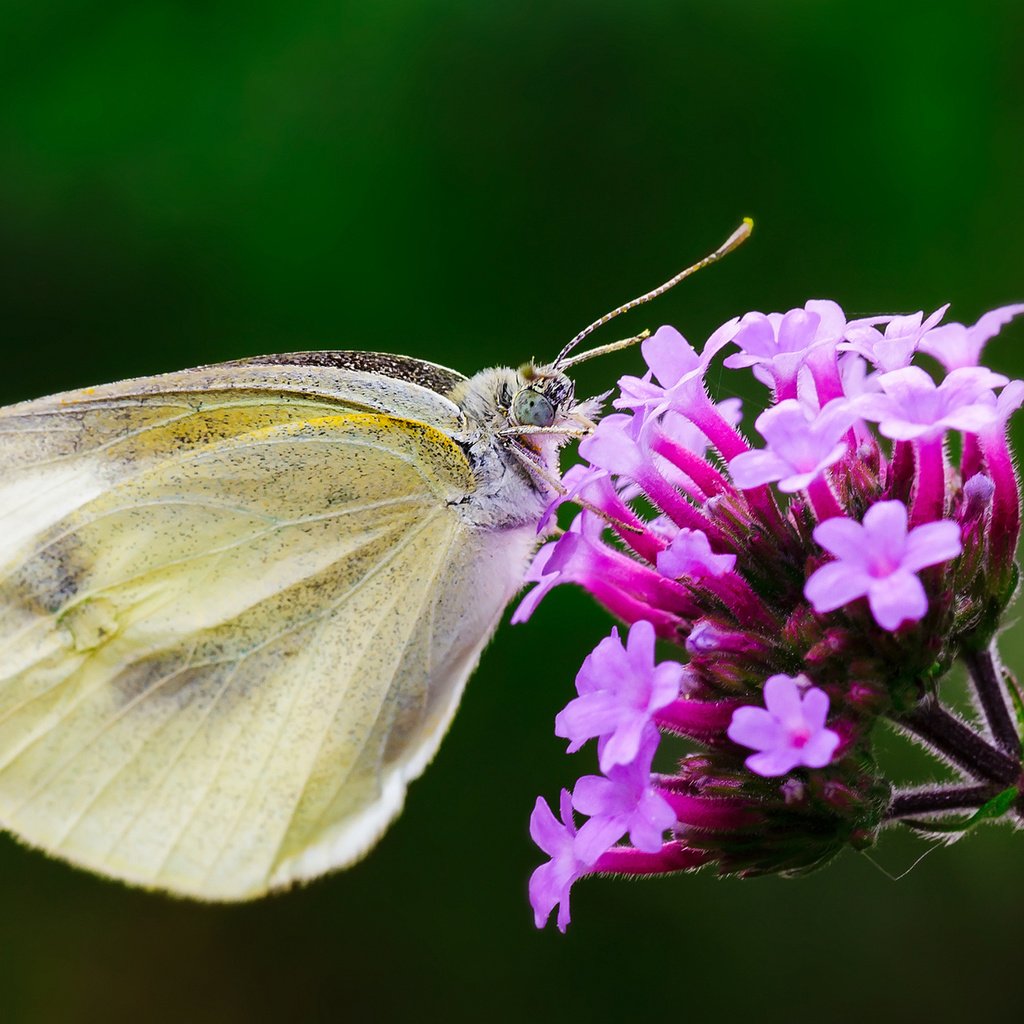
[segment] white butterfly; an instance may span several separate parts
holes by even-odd
[[[408,782],[422,773],[447,729],[465,684],[536,548],[538,523],[557,486],[557,448],[588,430],[596,402],[576,403],[566,370],[568,349],[549,368],[489,369],[469,378],[429,362],[374,353],[318,352],[256,358],[68,393],[0,409],[0,822],[33,846],[113,878],[202,900],[245,900],[349,864],[370,849],[400,810]]]

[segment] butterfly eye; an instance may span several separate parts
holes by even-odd
[[[531,388],[524,388],[515,395],[512,407],[512,418],[520,425],[529,426],[548,427],[553,424],[555,417],[555,406],[545,395]]]

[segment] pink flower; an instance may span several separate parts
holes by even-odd
[[[542,599],[554,586],[564,583],[576,583],[599,595],[618,617],[628,622],[644,619],[652,621],[660,633],[671,633],[679,619],[675,611],[669,612],[666,608],[683,609],[687,600],[681,587],[655,570],[600,542],[604,524],[588,511],[579,515],[561,537],[541,548],[527,573],[526,580],[539,584],[524,596],[512,617],[512,623],[526,622]]]
[[[592,466],[633,479],[643,475],[651,464],[651,454],[643,448],[640,442],[638,427],[639,423],[634,417],[624,414],[612,414],[604,417],[592,434],[581,442],[581,454]]]
[[[982,368],[964,368],[953,371],[938,386],[921,367],[910,366],[879,376],[878,381],[883,393],[862,395],[854,404],[857,413],[866,420],[879,423],[879,432],[886,437],[898,440],[933,440],[949,430],[978,433],[995,423],[995,396],[991,389],[1008,383],[1007,377]]]
[[[754,367],[756,377],[766,383],[772,383],[778,393],[787,393],[795,389],[797,374],[812,352],[820,347],[833,348],[843,336],[847,325],[845,315],[839,305],[829,300],[809,300],[803,309],[795,309],[783,314],[747,313],[739,322],[739,328],[733,340],[742,352],[728,356],[724,364],[727,368]]]
[[[810,681],[803,675],[793,677],[778,673],[767,680],[764,687],[765,709],[749,706],[738,708],[726,733],[733,742],[760,751],[745,760],[746,767],[760,776],[771,777],[784,775],[796,767],[820,768],[829,764],[840,741],[837,733],[825,727],[829,706],[828,696],[820,689],[810,686]]]
[[[676,329],[670,326],[663,326],[642,343],[641,350],[650,371],[643,379],[627,375],[619,381],[621,396],[614,401],[615,408],[646,409],[655,417],[670,408],[687,414],[692,403],[704,396],[704,375],[712,358],[734,336],[740,320],[734,318],[716,330],[705,344],[703,352],[699,354]]]
[[[870,324],[851,325],[846,334],[846,341],[838,346],[840,351],[851,351],[864,355],[880,372],[888,372],[908,366],[915,355],[922,337],[938,323],[948,308],[948,304],[941,307],[924,320],[922,312],[904,316],[895,316],[888,318],[884,334]]]
[[[571,701],[555,719],[555,734],[570,740],[569,753],[576,751],[590,738],[600,738],[602,742],[599,757],[601,770],[607,772],[616,765],[630,764],[638,755],[644,734],[656,711],[669,705],[678,697],[684,672],[683,665],[672,662],[655,665],[654,658],[655,631],[652,625],[645,621],[633,623],[624,648],[616,629],[595,648],[585,661],[576,679],[579,697]]]
[[[535,914],[536,927],[542,928],[556,905],[560,907],[557,920],[559,930],[564,933],[570,921],[569,895],[571,887],[590,867],[579,856],[576,849],[577,832],[573,817],[571,793],[563,788],[560,803],[561,822],[554,816],[545,799],[538,797],[530,821],[530,836],[543,852],[549,854],[550,860],[535,869],[529,881],[529,898]]]
[[[935,327],[922,337],[919,345],[920,350],[934,357],[950,372],[959,368],[977,366],[985,344],[1015,317],[1024,312],[1024,303],[1006,306],[987,312],[971,328],[957,322]]]
[[[668,465],[669,475],[657,464],[649,444],[653,431],[643,429],[651,415],[643,411],[634,416],[616,414],[606,417],[591,436],[584,439],[580,445],[580,454],[594,466],[632,481],[649,494],[661,510],[680,526],[697,527],[707,525],[705,517],[679,490],[680,474]],[[703,445],[701,452],[692,459],[699,464],[703,462]]]
[[[558,584],[569,581],[586,583],[590,568],[586,555],[591,549],[586,540],[599,538],[602,528],[596,521],[585,535],[583,527],[591,522],[579,514],[568,529],[559,539],[546,544],[538,551],[525,576],[525,581],[539,584],[526,594],[513,614],[510,622],[516,624],[528,621],[544,596]],[[583,557],[577,558],[577,553],[583,553]]]
[[[997,399],[994,411],[994,424],[989,429],[997,428],[1001,430],[1005,428],[1007,421],[1024,403],[1024,381],[1012,379],[1000,393]]]
[[[659,733],[653,728],[646,733],[636,758],[629,765],[614,765],[606,776],[586,776],[580,779],[574,788],[573,805],[579,812],[592,816],[579,832],[576,852],[591,864],[628,832],[633,847],[652,854],[661,849],[664,831],[675,824],[676,816],[672,808],[653,786],[650,772],[652,759],[659,742]]]
[[[736,555],[729,553],[716,555],[712,550],[706,534],[698,530],[684,529],[679,531],[668,547],[657,555],[657,568],[663,574],[673,579],[688,578],[699,580],[709,576],[716,577],[731,571],[736,564]]]
[[[855,418],[848,402],[841,400],[828,403],[823,410],[817,411],[793,398],[779,403],[760,415],[756,421],[756,427],[768,443],[766,448],[740,454],[729,462],[729,471],[734,483],[742,489],[749,489],[771,482],[777,482],[780,490],[788,494],[804,489],[825,470],[840,460],[846,452],[847,444],[843,439]]]
[[[884,629],[895,631],[903,621],[919,621],[928,610],[928,598],[916,573],[924,568],[945,562],[959,555],[961,550],[960,527],[949,519],[928,523],[907,531],[907,509],[900,501],[882,501],[870,506],[861,524],[844,516],[828,520],[815,527],[814,540],[837,559],[814,572],[806,582],[804,593],[819,614],[832,611],[860,597],[867,597],[874,618]]]
[[[1024,306],[996,309],[973,326],[935,327],[945,311],[847,321],[837,304],[815,300],[789,313],[751,314],[722,326],[699,355],[674,329],[663,328],[642,347],[649,368],[643,377],[624,378],[615,407],[630,414],[607,417],[579,449],[589,465],[569,470],[564,482],[585,508],[569,531],[540,551],[529,578],[539,584],[519,608],[518,622],[555,582],[579,582],[631,632],[604,638],[579,671],[576,695],[555,720],[571,752],[595,738],[601,775],[585,775],[563,799],[561,822],[539,801],[530,829],[551,858],[531,879],[531,898],[539,925],[559,905],[559,926],[568,924],[568,889],[581,875],[650,875],[710,868],[725,876],[805,871],[830,859],[845,843],[861,850],[899,820],[982,807],[1020,776],[1020,737],[993,643],[1018,581],[1014,556],[1020,531],[1020,483],[1007,435],[1008,417],[1024,403],[1024,384],[975,365],[981,345]],[[963,772],[963,780],[926,790],[894,788],[872,750],[878,720],[888,719]],[[716,402],[706,389],[709,357],[732,338],[740,350],[725,360],[726,367],[748,367],[773,389],[770,406],[755,422],[766,443],[757,451],[739,430],[735,399]],[[965,663],[983,723],[952,721],[934,689],[922,699],[921,683],[959,661]],[[677,735],[689,748],[652,770],[661,733]],[[945,377],[913,365],[922,350],[947,365]],[[572,810],[589,817],[576,829]]]

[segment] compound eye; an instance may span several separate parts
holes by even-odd
[[[532,388],[524,388],[515,395],[512,406],[512,417],[518,424],[526,426],[548,427],[553,424],[555,417],[555,408],[552,402],[542,393]]]

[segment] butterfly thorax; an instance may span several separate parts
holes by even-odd
[[[463,410],[467,428],[454,438],[466,454],[478,486],[459,506],[459,513],[470,523],[488,529],[507,528],[536,523],[557,494],[551,480],[559,476],[558,451],[567,441],[582,434],[587,421],[576,402],[572,381],[562,373],[527,366],[517,370],[501,367],[484,370],[457,385],[447,396]]]

